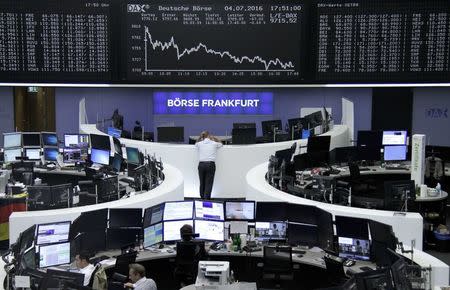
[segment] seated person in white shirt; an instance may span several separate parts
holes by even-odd
[[[153,279],[147,278],[145,276],[146,271],[144,266],[134,263],[136,264],[130,264],[129,267],[129,277],[132,283],[128,283],[124,284],[124,288],[129,288],[137,290],[157,290],[157,288],[156,284]]]
[[[84,274],[84,281],[83,286],[88,286],[90,280],[93,272],[95,270],[95,266],[89,263],[90,255],[85,252],[81,252],[75,256],[75,260],[76,266],[79,270],[80,273]]]

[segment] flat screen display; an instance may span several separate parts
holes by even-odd
[[[165,203],[164,214],[164,221],[176,220],[191,219],[193,218],[193,201],[181,201],[179,202],[167,202]]]
[[[170,221],[165,221],[163,225],[163,234],[164,240],[165,242],[172,241],[176,241],[181,240],[180,229],[183,225],[187,224],[193,226],[193,221],[192,219],[190,220]]]
[[[58,146],[58,138],[56,133],[51,133],[43,132],[42,134],[41,132],[42,140],[42,145],[45,146]]]
[[[92,147],[91,152],[91,160],[94,164],[95,163],[103,165],[109,165],[110,153],[110,151],[106,150],[93,149]]]
[[[285,240],[286,238],[286,223],[284,222],[256,222],[255,225],[255,238],[256,238],[260,240]]]
[[[255,219],[255,202],[251,201],[249,202],[225,202],[225,211],[226,219],[229,220],[243,220],[250,221]]]
[[[18,161],[16,159],[16,157],[21,157],[22,152],[21,148],[10,148],[6,149],[5,147],[4,152],[4,160],[6,163]]]
[[[29,160],[40,160],[41,157],[40,154],[41,149],[39,148],[27,148],[23,151],[25,151],[25,156],[28,157]]]
[[[154,225],[144,228],[144,248],[150,247],[151,246],[162,242],[163,240],[163,230],[162,223],[159,223]]]
[[[407,131],[383,131],[382,145],[407,145]]]
[[[223,221],[224,219],[224,210],[223,203],[217,202],[196,200],[195,203],[195,218],[198,219],[215,220],[219,221]]]
[[[203,220],[195,220],[194,223],[195,233],[199,235],[199,239],[218,241],[223,241],[224,239],[224,222],[215,221]]]
[[[20,133],[8,133],[4,134],[4,148],[19,147],[23,146],[22,145],[22,134]]]
[[[368,240],[356,239],[344,237],[338,237],[339,251],[339,256],[345,258],[359,260],[366,260],[366,261],[370,260],[370,241]]]
[[[37,245],[49,244],[65,242],[69,240],[69,234],[71,222],[67,220],[67,222],[52,223],[46,224],[42,224],[38,225],[37,232]]]
[[[405,161],[407,158],[407,146],[403,145],[399,145],[401,146],[384,146],[384,160],[387,161]]]
[[[42,268],[70,263],[70,242],[65,242],[67,243],[62,243],[43,246],[39,246],[39,267]]]
[[[140,163],[139,155],[139,151],[137,148],[127,147],[126,148],[127,158],[127,162],[131,164],[139,165]]]
[[[47,161],[57,161],[57,159],[59,152],[58,148],[52,148],[48,147],[43,149],[44,155],[44,160]]]
[[[40,147],[41,145],[41,138],[40,133],[22,133],[23,139],[23,146],[26,147]]]

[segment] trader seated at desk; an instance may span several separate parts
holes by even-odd
[[[94,272],[95,268],[95,266],[89,263],[90,255],[85,252],[81,252],[75,256],[75,261],[76,265],[79,270],[80,273],[84,274],[84,281],[83,286],[88,286],[89,283],[93,272]]]
[[[182,287],[186,285],[193,284],[197,276],[198,266],[198,262],[205,257],[206,253],[204,245],[204,242],[198,242],[193,240],[194,235],[193,226],[186,224],[180,228],[180,234],[182,241],[177,242],[177,246],[176,267],[174,271],[174,276],[178,284]]]
[[[139,264],[130,264],[129,267],[129,277],[132,282],[133,283],[128,283],[124,284],[124,288],[129,288],[137,290],[157,290],[157,288],[156,284],[153,279],[147,278],[146,278],[145,274],[146,272],[145,267]]]

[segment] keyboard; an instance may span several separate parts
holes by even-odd
[[[407,170],[409,169],[405,166],[386,166],[385,169],[388,170]]]

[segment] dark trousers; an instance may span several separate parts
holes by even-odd
[[[198,168],[200,183],[200,197],[203,199],[210,199],[213,185],[214,177],[216,168],[214,162],[199,162]]]

